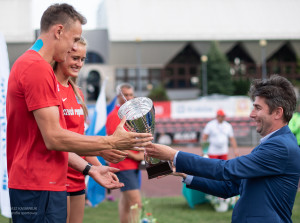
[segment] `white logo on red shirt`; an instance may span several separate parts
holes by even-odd
[[[67,100],[67,98],[62,98],[62,100],[63,102]]]

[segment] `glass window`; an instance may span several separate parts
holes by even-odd
[[[147,79],[144,79],[140,82],[142,82],[142,90],[147,90],[147,86],[149,83]]]
[[[195,67],[190,67],[189,71],[190,75],[194,75],[193,76],[197,74],[197,68]]]
[[[181,76],[184,76],[186,72],[185,73],[185,68],[184,67],[180,67],[178,70],[178,74]]]
[[[97,100],[98,94],[99,96],[100,88],[100,75],[97,71],[93,70],[94,71],[89,72],[87,79],[87,96],[88,94],[87,100],[89,101],[93,101]]]
[[[136,69],[131,68],[129,69],[128,70],[128,78],[135,78],[136,76]]]
[[[117,69],[116,72],[116,77],[117,79],[121,79],[125,78],[125,70],[123,69]]]
[[[151,78],[152,80],[156,79],[154,80],[160,80],[161,78],[161,70],[159,69],[152,69],[150,70]]]
[[[103,58],[99,54],[95,52],[89,52],[91,51],[87,52],[86,58],[86,62],[84,63],[99,63],[103,64],[104,62]]]
[[[148,78],[148,69],[139,69],[139,74],[140,74],[142,78]]]
[[[167,80],[166,78],[165,86],[168,88],[175,88],[175,84],[174,80],[173,80],[169,78]]]
[[[135,89],[137,89],[137,84],[135,79],[129,79],[128,82],[129,83],[133,86],[134,86]]]
[[[117,78],[116,83],[116,87],[122,83],[124,83],[124,81],[122,80],[118,80]]]
[[[179,88],[183,88],[187,87],[187,85],[185,79],[181,79],[177,81],[178,87]]]
[[[171,68],[167,68],[165,71],[166,76],[173,76],[174,72],[175,71]]]
[[[151,84],[154,86],[152,87],[156,87],[159,86],[161,82],[158,80],[152,79]]]

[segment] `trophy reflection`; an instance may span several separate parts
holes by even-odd
[[[155,112],[152,100],[148,98],[144,97],[139,97],[130,100],[124,103],[119,110],[118,115],[121,120],[125,115],[126,119],[125,127],[130,131],[141,133],[150,133],[154,134],[155,126]],[[163,161],[159,159],[148,156],[145,153],[145,157],[146,169],[148,174],[148,178],[151,179],[159,176],[168,174],[172,173],[172,168],[170,162],[166,161]]]

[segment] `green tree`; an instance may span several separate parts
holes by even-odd
[[[163,86],[162,84],[161,84],[156,87],[152,88],[152,89],[148,96],[152,101],[168,101],[169,99],[168,95],[167,94],[166,90]]]
[[[241,79],[235,80],[233,80],[233,82],[234,90],[233,95],[248,95],[249,87],[250,89],[250,84],[251,84],[249,79],[244,79],[246,80],[239,78]]]
[[[214,41],[211,44],[209,51],[207,55],[208,59],[207,64],[207,88],[208,94],[212,94],[214,93],[228,95],[232,95],[234,91],[234,88],[230,72],[230,65],[225,55],[219,50],[218,43]]]

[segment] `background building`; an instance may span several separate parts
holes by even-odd
[[[204,89],[198,87],[199,83],[205,75],[205,64],[211,59],[206,57],[212,41],[217,41],[221,52],[225,54],[230,63],[230,73],[234,79],[249,79],[266,77],[271,74],[276,73],[287,77],[294,82],[300,79],[300,29],[298,28],[300,1],[295,0],[152,0],[99,0],[99,4],[93,5],[87,1],[86,6],[92,9],[97,8],[96,28],[83,31],[83,35],[88,41],[88,50],[86,64],[81,71],[79,82],[88,104],[94,104],[99,94],[102,81],[107,78],[109,79],[106,89],[107,100],[110,101],[115,95],[115,87],[120,83],[125,81],[135,85],[137,96],[148,96],[149,90],[163,84],[172,102],[156,104],[157,111],[161,111],[161,116],[157,118],[157,134],[164,133],[170,134],[177,142],[198,143],[203,127],[215,114],[214,110],[226,100],[222,96],[218,98],[210,96],[201,100],[209,100],[212,104],[208,116],[202,117],[190,117],[191,113],[187,111],[185,118],[180,119],[183,107],[188,111],[192,108],[196,111],[208,103],[196,100]],[[38,35],[38,31],[33,28],[32,21],[33,5],[38,3],[34,0],[0,0],[0,30],[5,36],[8,48],[9,58],[11,66],[20,55],[32,45]],[[226,105],[222,107],[226,111],[233,126],[239,145],[244,143],[254,145],[258,139],[253,123],[247,116],[250,102],[245,103],[236,98],[237,109],[231,111],[232,106]],[[245,109],[244,115],[237,117],[236,112],[241,108]]]
[[[231,64],[231,73],[233,77],[251,78],[260,78],[264,75],[278,73],[294,80],[299,79],[299,72],[298,57],[300,53],[300,29],[296,29],[300,16],[297,10],[300,6],[300,2],[296,0],[246,0],[242,1],[236,0],[137,0],[105,0],[99,1],[99,5],[90,5],[98,8],[97,28],[93,30],[84,30],[83,34],[88,40],[88,58],[87,63],[83,69],[79,82],[89,103],[94,103],[100,91],[101,83],[104,78],[109,78],[109,83],[107,87],[107,96],[109,101],[114,95],[114,89],[117,84],[125,81],[135,85],[138,96],[147,95],[150,89],[162,83],[166,88],[170,99],[176,100],[197,98],[201,90],[198,86],[199,80],[202,76],[201,57],[207,54],[211,41],[218,41],[220,49],[227,57]],[[6,37],[11,66],[19,55],[31,46],[37,36],[31,26],[31,0],[0,0],[0,14],[1,20],[0,27]]]
[[[107,29],[108,41],[108,60],[98,67],[101,78],[108,75],[114,88],[118,83],[126,81],[134,85],[139,96],[146,95],[150,89],[162,83],[167,89],[169,97],[176,100],[198,98],[200,91],[197,86],[202,74],[201,64],[202,66],[201,56],[206,55],[210,46],[211,41],[218,41],[220,49],[227,57],[231,64],[231,73],[234,78],[260,78],[264,75],[278,73],[292,80],[299,79],[298,55],[300,54],[300,30],[295,28],[300,16],[296,9],[300,6],[300,1],[264,0],[245,1],[231,0],[222,1],[216,0],[201,0],[197,1],[191,0],[154,0],[150,1],[144,0],[111,0],[105,1],[99,6],[98,15],[98,23],[100,30],[93,30],[94,35]],[[87,78],[81,82],[86,82],[89,72],[98,70],[93,65],[86,65],[82,78]],[[90,31],[84,31],[90,43],[96,41],[100,43],[106,40],[99,38],[90,39]],[[104,53],[100,50],[99,55]]]

